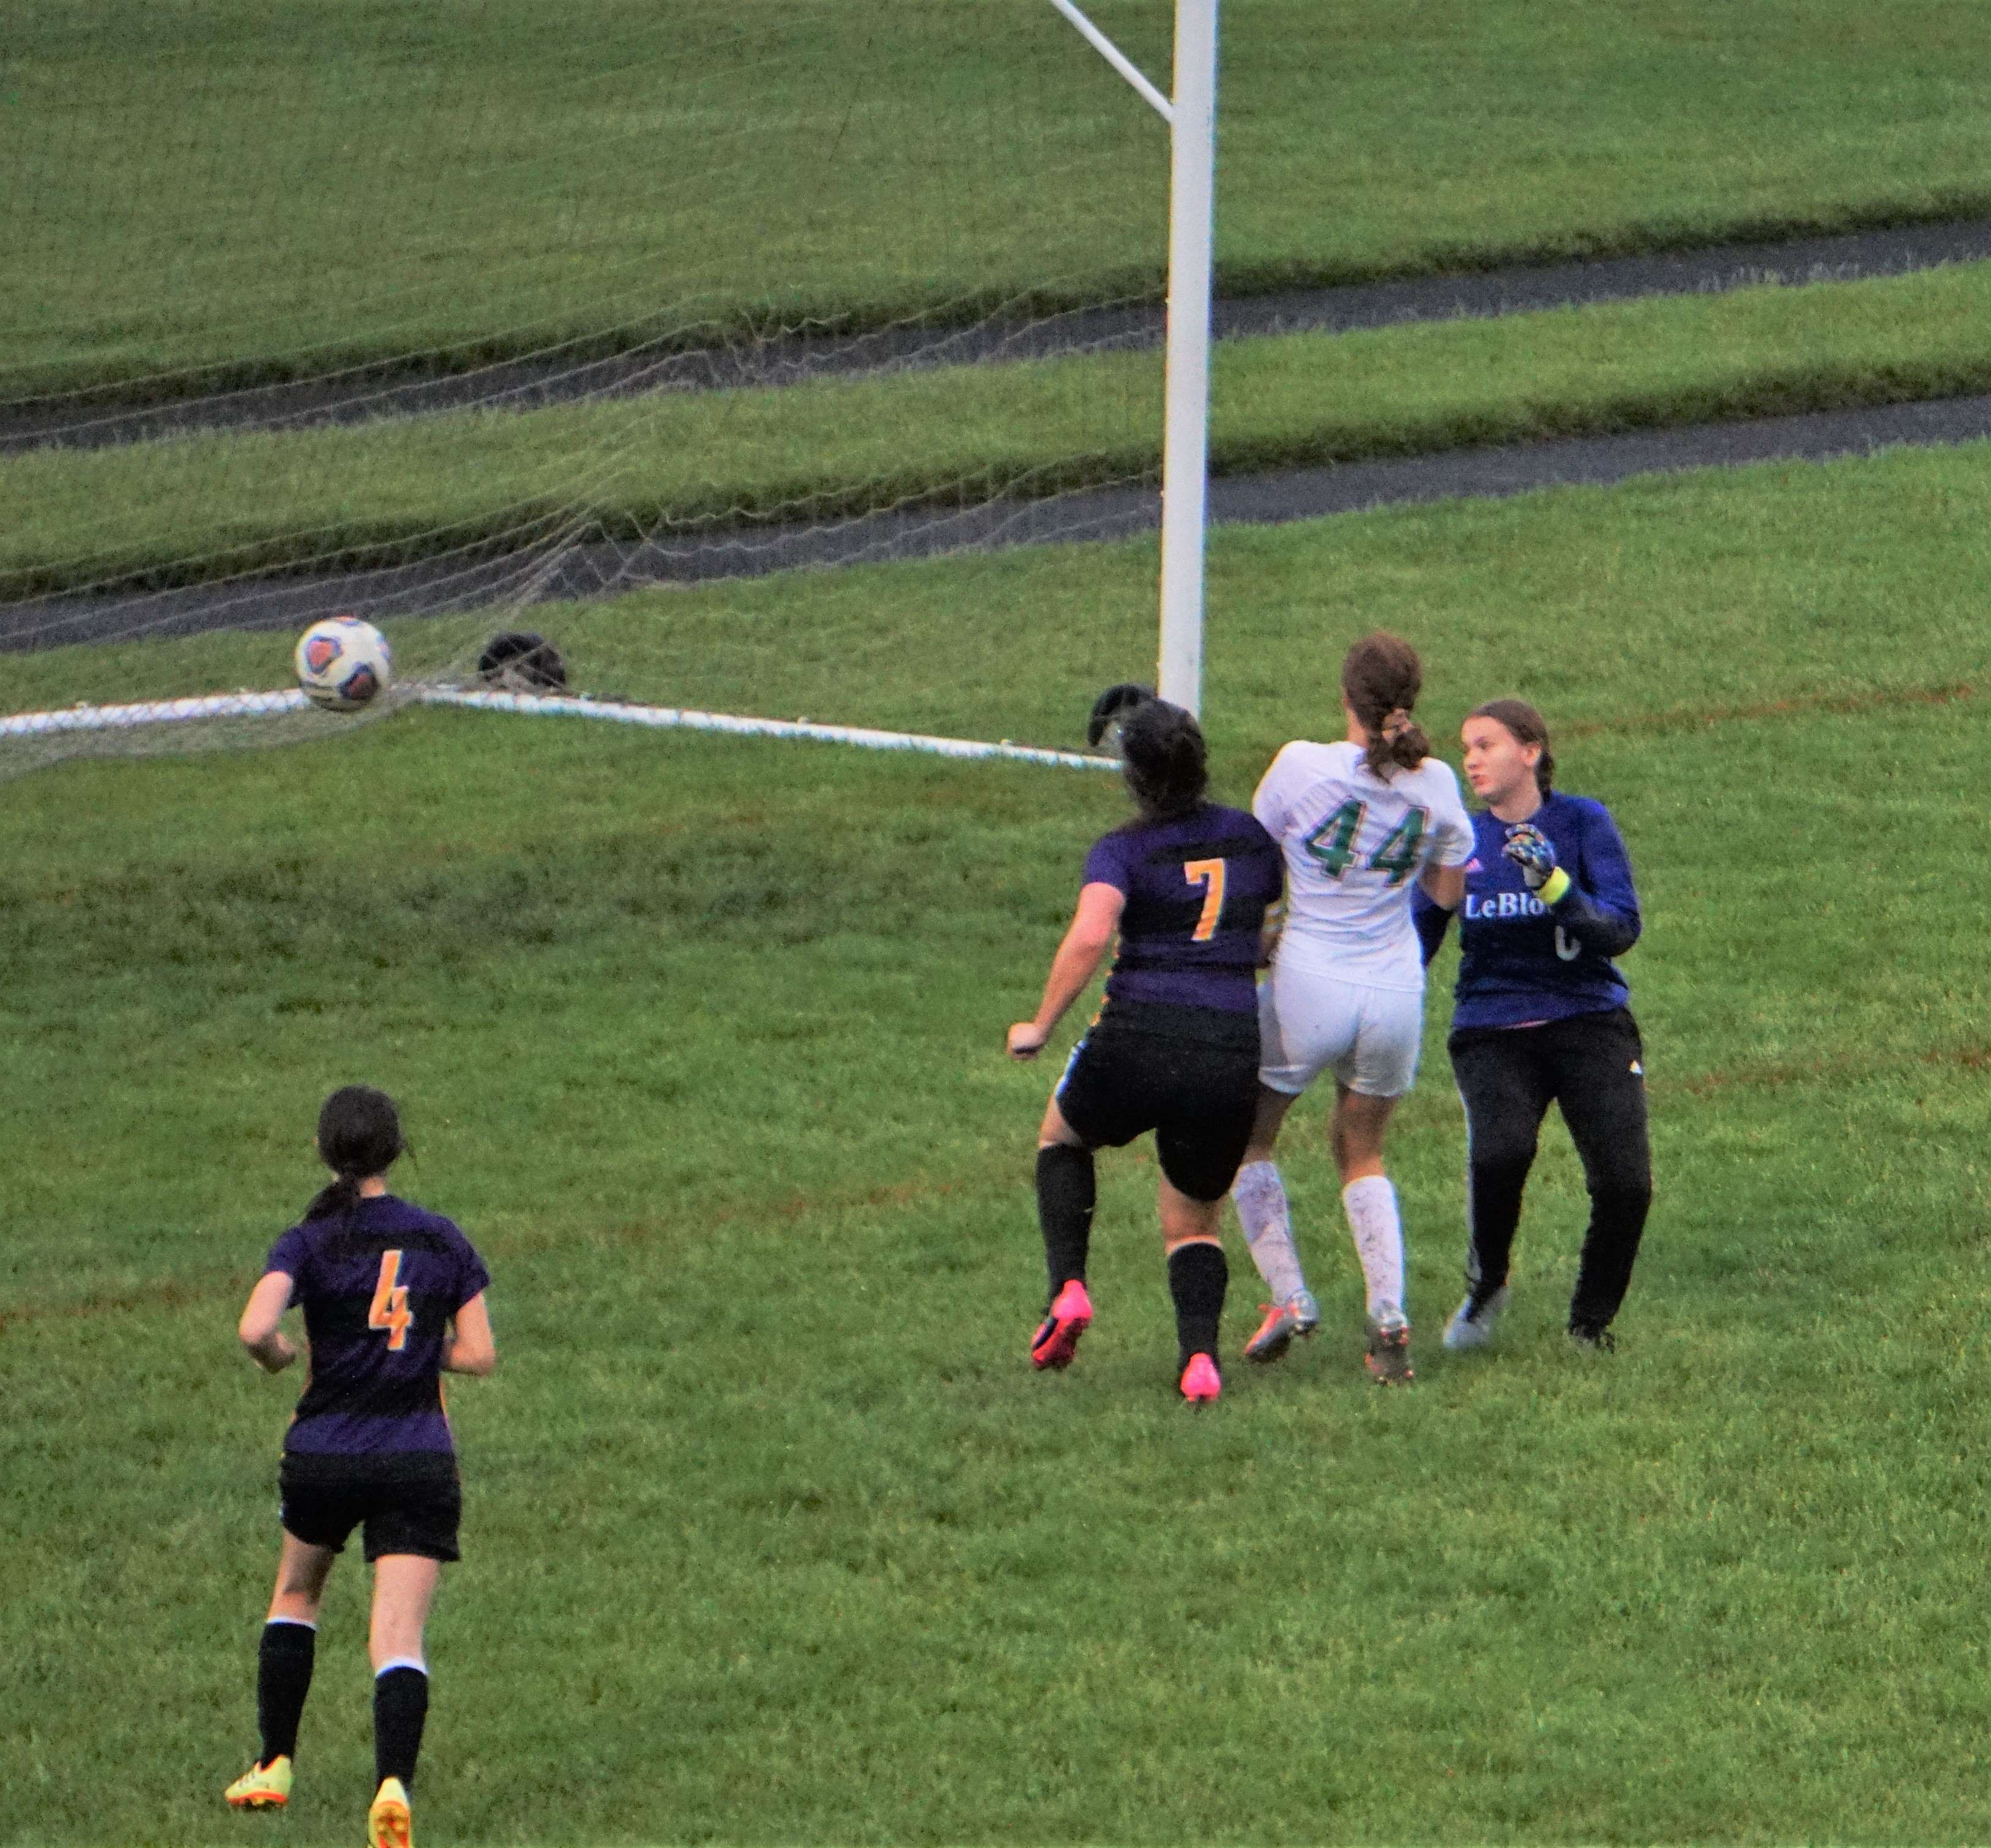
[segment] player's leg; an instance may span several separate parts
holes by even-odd
[[[1279,1168],[1271,1157],[1279,1130],[1290,1108],[1318,1074],[1350,1045],[1357,1022],[1344,1001],[1344,987],[1290,958],[1276,966],[1260,987],[1260,1067],[1254,1126],[1232,1192],[1241,1229],[1270,1299],[1260,1327],[1245,1347],[1246,1358],[1264,1363],[1282,1357],[1296,1335],[1312,1335],[1319,1323],[1319,1306],[1307,1286],[1292,1233],[1289,1204]]]
[[[337,1554],[336,1546],[311,1544],[286,1530],[283,1534],[274,1588],[257,1649],[257,1702],[260,1743],[256,1761],[223,1794],[231,1806],[243,1809],[277,1808],[286,1804],[291,1791],[298,1731],[313,1676],[316,1628],[325,1588]]]
[[[1037,1208],[1048,1279],[1046,1311],[1031,1341],[1031,1363],[1040,1369],[1060,1369],[1069,1364],[1094,1313],[1086,1282],[1090,1236],[1096,1199],[1094,1150],[1101,1147],[1120,1147],[1151,1126],[1152,1118],[1143,1115],[1141,1049],[1126,1036],[1095,1028],[1079,1041],[1047,1104],[1039,1132],[1035,1179]]]
[[[1159,1183],[1158,1206],[1178,1334],[1178,1376],[1183,1398],[1193,1405],[1215,1400],[1221,1390],[1217,1357],[1222,1311],[1227,1289],[1227,1262],[1220,1242],[1221,1194],[1215,1201],[1198,1200],[1183,1192],[1164,1175]]]
[[[1349,1230],[1363,1273],[1373,1361],[1377,1330],[1390,1331],[1387,1378],[1407,1378],[1406,1341],[1395,1333],[1408,1327],[1404,1299],[1405,1265],[1400,1204],[1385,1167],[1384,1144],[1394,1108],[1414,1084],[1421,1050],[1423,1021],[1421,990],[1370,987],[1360,990],[1360,1025],[1352,1048],[1334,1066],[1337,1096],[1331,1125],[1331,1141]]]
[[[1231,1196],[1249,1252],[1269,1295],[1261,1323],[1244,1349],[1247,1360],[1264,1364],[1281,1357],[1295,1337],[1312,1335],[1319,1327],[1319,1308],[1305,1280],[1292,1235],[1289,1205],[1279,1167],[1272,1157],[1280,1126],[1297,1097],[1260,1084],[1252,1137],[1234,1184]]]
[[[1409,1324],[1404,1306],[1405,1265],[1401,1214],[1395,1190],[1385,1170],[1383,1157],[1385,1137],[1398,1097],[1371,1094],[1338,1079],[1330,1141],[1343,1187],[1342,1203],[1364,1279],[1368,1337],[1364,1364],[1375,1378],[1384,1384],[1409,1384],[1414,1378],[1409,1357]]]
[[[376,1558],[369,1646],[373,1664],[376,1792],[368,1816],[369,1848],[411,1848],[410,1799],[429,1704],[430,1683],[424,1649],[424,1627],[441,1571],[439,1560],[416,1554],[386,1553]]]
[[[457,1560],[461,1497],[454,1458],[443,1456],[427,1459],[427,1468],[417,1471],[414,1459],[383,1493],[366,1526],[366,1553],[374,1574],[368,1649],[373,1667],[376,1792],[368,1816],[369,1848],[412,1848],[410,1799],[430,1700],[431,1685],[425,1650],[425,1629],[444,1562]]]
[[[1032,1361],[1037,1367],[1062,1368],[1074,1357],[1079,1338],[1091,1323],[1092,1311],[1085,1280],[1096,1193],[1094,1156],[1065,1120],[1055,1095],[1048,1104],[1040,1129],[1035,1171],[1036,1197],[1048,1280],[1046,1313],[1031,1345]]]
[[[1484,1346],[1505,1301],[1511,1250],[1528,1174],[1536,1154],[1540,1126],[1554,1094],[1554,1075],[1541,1051],[1539,1028],[1476,1030],[1452,1034],[1449,1051],[1466,1120],[1468,1180],[1467,1294],[1447,1327],[1444,1344],[1452,1348]]]
[[[1234,1182],[1257,1119],[1258,1060],[1255,1050],[1213,1047],[1169,1062],[1157,1072],[1155,1148],[1162,1174],[1158,1191],[1158,1208],[1178,1331],[1179,1384],[1184,1399],[1194,1406],[1206,1404],[1219,1396],[1218,1338],[1228,1279],[1227,1262],[1220,1241],[1222,1204]]]
[[[1581,1017],[1545,1028],[1555,1060],[1558,1103],[1584,1168],[1591,1207],[1569,1314],[1571,1334],[1587,1345],[1608,1345],[1608,1330],[1626,1294],[1651,1203],[1652,1191],[1642,1041],[1632,1016],[1622,1010],[1610,1014]]]

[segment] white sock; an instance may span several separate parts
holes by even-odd
[[[1383,1323],[1402,1320],[1404,1262],[1401,1227],[1395,1189],[1387,1177],[1376,1174],[1352,1181],[1343,1191],[1343,1201],[1367,1289],[1367,1314],[1373,1322]]]
[[[1277,1163],[1264,1160],[1247,1163],[1240,1169],[1233,1186],[1232,1196],[1251,1256],[1275,1303],[1283,1303],[1306,1287],[1291,1231],[1288,1203]]]

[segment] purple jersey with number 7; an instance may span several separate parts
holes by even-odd
[[[1158,822],[1134,821],[1104,836],[1092,848],[1084,865],[1084,883],[1110,884],[1125,894],[1118,954],[1105,988],[1106,1005],[1156,1004],[1257,1014],[1255,980],[1264,914],[1283,890],[1283,859],[1277,844],[1252,815],[1207,802],[1186,817]]]
[[[362,1200],[350,1215],[339,1211],[293,1226],[271,1247],[265,1271],[289,1275],[292,1302],[301,1306],[309,1347],[309,1378],[285,1437],[288,1454],[354,1456],[454,1451],[440,1388],[444,1342],[448,1319],[489,1285],[488,1271],[468,1239],[451,1221],[390,1195]]]

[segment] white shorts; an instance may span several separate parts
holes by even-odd
[[[1421,1045],[1422,990],[1377,987],[1343,980],[1301,964],[1277,962],[1259,988],[1261,1085],[1288,1096],[1298,1096],[1325,1069],[1331,1069],[1338,1083],[1364,1096],[1392,1098],[1409,1092],[1414,1083]]]

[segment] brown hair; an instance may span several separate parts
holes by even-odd
[[[1145,822],[1172,819],[1193,813],[1202,801],[1207,784],[1207,745],[1195,718],[1186,711],[1166,701],[1150,698],[1134,707],[1120,722],[1120,744],[1125,780]]]
[[[1539,793],[1545,799],[1552,791],[1554,763],[1545,722],[1537,709],[1520,699],[1509,698],[1492,700],[1476,706],[1468,715],[1468,718],[1486,718],[1501,725],[1522,745],[1538,745],[1541,752],[1533,770]]]
[[[1379,631],[1357,642],[1348,651],[1342,665],[1341,682],[1344,700],[1370,736],[1363,760],[1374,774],[1386,780],[1390,766],[1414,770],[1430,753],[1429,739],[1410,717],[1421,687],[1421,664],[1415,650],[1399,637]]]

